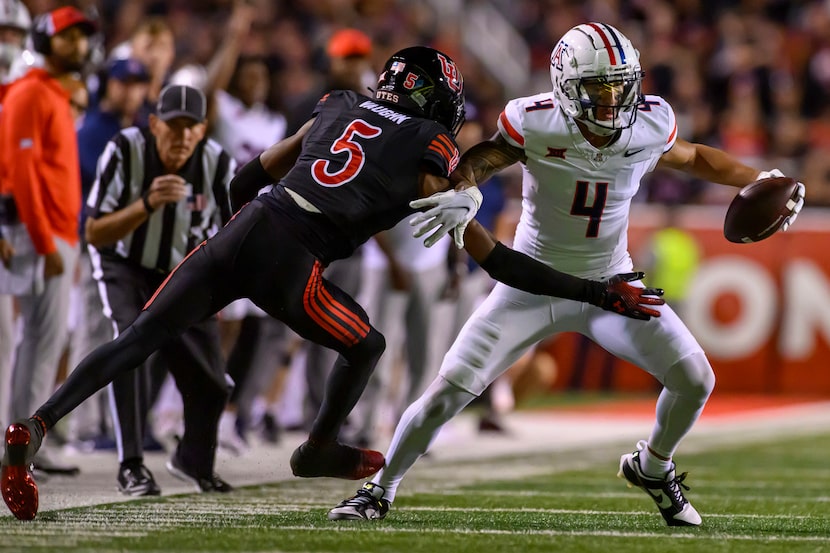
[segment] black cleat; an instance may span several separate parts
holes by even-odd
[[[383,454],[377,451],[352,447],[334,441],[325,443],[313,442],[309,440],[299,446],[293,453],[290,460],[290,466],[294,475],[300,477],[330,477],[354,480],[364,479],[374,474],[382,468],[385,462]]]
[[[632,453],[621,455],[618,477],[624,478],[627,482],[628,487],[638,487],[644,491],[653,499],[666,522],[670,526],[699,526],[702,522],[700,515],[683,494],[683,489],[689,489],[683,482],[686,477],[687,473],[676,476],[674,464],[662,479],[649,476],[642,472],[639,454],[648,445],[644,440],[637,443],[637,450]]]
[[[7,506],[14,516],[20,520],[31,520],[35,518],[39,505],[38,487],[32,475],[32,459],[40,447],[43,436],[43,428],[38,421],[31,419],[25,419],[11,424],[6,430],[4,438],[4,454],[0,471],[0,491]]]
[[[354,496],[341,502],[335,507],[328,512],[328,520],[381,520],[386,516],[390,508],[390,503],[382,497],[385,490],[380,486],[371,482],[367,482]]]
[[[197,492],[210,492],[227,493],[233,491],[233,487],[216,474],[205,476],[200,476],[185,467],[180,461],[177,453],[174,453],[172,457],[167,461],[166,466],[168,472],[181,480],[192,483],[195,487]]]
[[[156,482],[152,473],[147,467],[140,463],[128,463],[120,467],[117,477],[118,491],[125,495],[136,497],[145,496],[157,496],[161,494],[161,490]]]

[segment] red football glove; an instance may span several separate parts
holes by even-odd
[[[631,286],[629,282],[641,280],[644,276],[643,272],[618,274],[605,281],[606,287],[597,305],[604,310],[611,311],[632,318],[640,320],[648,320],[652,317],[659,317],[661,312],[644,306],[649,305],[664,305],[665,301],[659,297],[648,297],[652,296],[662,296],[664,292],[661,288],[642,288]]]

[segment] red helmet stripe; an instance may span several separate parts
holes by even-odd
[[[606,35],[603,31],[597,24],[593,23],[588,23],[588,25],[594,29],[600,36],[609,55],[610,60],[613,65],[617,65],[616,57],[613,49],[611,43]]]

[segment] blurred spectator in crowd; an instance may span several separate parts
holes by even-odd
[[[25,42],[31,26],[31,17],[25,5],[18,0],[1,0],[0,5],[0,83],[7,83],[19,76],[12,70],[26,63],[22,59],[25,49]],[[30,52],[25,53],[31,57]]]
[[[61,79],[83,68],[89,49],[89,37],[96,29],[93,23],[74,7],[61,7],[36,18],[32,32],[33,48],[45,57],[44,68],[33,68],[10,87],[3,101],[3,116],[0,120],[0,138],[2,142],[3,192],[11,195],[19,217],[11,242],[15,249],[16,283],[13,289],[5,289],[17,297],[23,332],[17,351],[12,377],[11,418],[18,417],[44,401],[54,386],[60,358],[66,342],[70,290],[78,254],[78,224],[81,199],[80,173],[75,125],[69,94],[61,84]],[[49,457],[49,448],[40,450],[34,466],[41,471],[77,473],[77,467],[61,466]]]
[[[5,92],[6,85],[15,78],[12,67],[23,63],[21,58],[24,52],[25,41],[31,26],[31,19],[27,8],[18,0],[0,0],[0,103]],[[0,289],[0,427],[4,427],[9,420],[9,405],[11,390],[11,366],[13,349],[16,341],[14,331],[14,316],[12,296],[5,294]],[[0,261],[7,269],[14,251],[10,242],[3,238],[4,213],[0,213]],[[0,211],[6,204],[0,203]]]
[[[362,94],[367,93],[368,87],[374,85],[377,79],[371,65],[372,39],[365,33],[357,29],[345,28],[334,32],[327,42],[325,52],[325,79],[321,87],[307,94],[294,105],[288,106],[288,125],[287,134],[292,134],[307,121],[312,111],[321,97],[330,90],[352,90]]]
[[[97,102],[90,107],[78,131],[79,150],[84,197],[87,196],[94,180],[98,159],[108,141],[120,130],[136,124],[139,111],[147,101],[151,76],[146,66],[136,58],[117,58],[109,61],[103,71],[99,74],[97,94]]]
[[[185,255],[231,218],[228,188],[236,164],[217,142],[206,139],[206,100],[201,90],[174,84],[163,89],[148,128],[131,127],[120,132],[109,142],[99,162],[95,182],[86,204],[91,213],[86,223],[86,237],[90,244],[95,277],[108,315],[120,333],[130,325],[152,295]],[[184,400],[184,436],[166,466],[173,475],[194,484],[198,491],[228,492],[231,487],[213,472],[218,422],[228,393],[215,316],[193,326],[157,352],[173,376]],[[141,368],[114,378],[111,386],[119,452],[118,490],[130,496],[157,495],[161,492],[151,472],[143,465],[143,445],[152,383],[148,384],[146,371]]]
[[[236,2],[226,28],[224,38],[207,67],[207,86],[205,92],[214,108],[210,111],[211,135],[234,157],[239,167],[286,136],[286,120],[271,101],[271,85],[269,60],[265,56],[243,54],[243,45],[249,37],[252,24],[258,14],[253,6],[245,2]]]
[[[152,112],[161,90],[167,82],[176,57],[174,34],[170,25],[166,18],[158,16],[151,16],[142,20],[133,32],[128,42],[117,46],[111,54],[110,58],[133,58],[144,64],[150,76],[147,94],[147,102],[139,117],[138,124],[147,125],[147,116]]]

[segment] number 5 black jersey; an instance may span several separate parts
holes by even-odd
[[[297,219],[298,238],[319,258],[325,262],[351,255],[352,251],[377,232],[388,229],[413,212],[408,203],[419,197],[419,173],[422,169],[446,177],[457,165],[459,158],[458,146],[444,127],[436,122],[396,110],[372,99],[350,91],[335,91],[322,98],[315,110],[316,118],[304,140],[302,153],[294,166],[264,202],[284,215]],[[308,216],[298,213],[294,206],[287,205],[288,200],[302,208]],[[325,220],[313,215],[317,209]],[[313,227],[303,230],[304,223]]]

